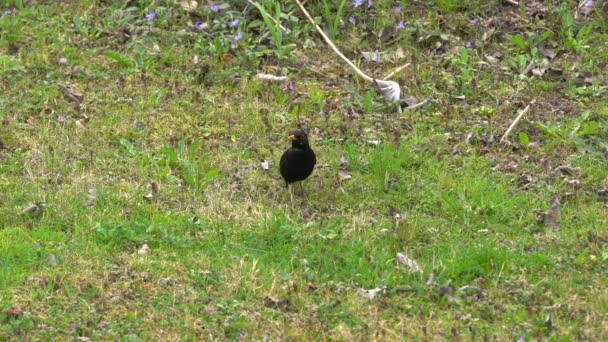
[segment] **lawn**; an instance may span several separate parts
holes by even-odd
[[[608,75],[608,1],[340,0],[304,1],[304,5],[343,54],[369,75],[401,85],[400,103],[387,105],[380,90],[359,76],[330,49],[293,0],[173,1],[68,1],[0,0],[0,340],[320,340],[411,341],[415,340],[598,341],[608,336]],[[278,168],[291,129],[305,129],[318,159],[313,175],[294,188],[293,204]]]

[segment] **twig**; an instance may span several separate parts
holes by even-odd
[[[404,110],[413,110],[418,108],[421,107],[429,102],[429,100],[427,99],[424,100],[414,105],[410,106],[404,108]]]
[[[506,2],[513,5],[518,6],[519,6],[519,3],[517,1],[511,0],[503,0]]]
[[[296,3],[307,18],[308,20],[315,28],[324,39],[329,46],[333,49],[335,53],[343,59],[347,64],[353,68],[358,75],[370,83],[374,81],[374,79],[364,73],[346,57],[341,53],[329,38],[317,24],[311,16],[300,2],[299,0],[295,0]]]
[[[519,114],[511,124],[500,140],[501,144],[508,136],[518,123],[523,116],[529,111],[531,105],[536,102],[536,99],[534,99],[522,110],[521,110]]]
[[[397,68],[383,78],[386,80],[389,79],[393,76],[401,71],[411,65],[411,63],[409,62]]]

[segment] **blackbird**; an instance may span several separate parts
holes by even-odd
[[[293,196],[291,190],[291,183],[304,180],[311,175],[312,172],[316,163],[316,157],[314,152],[310,147],[307,135],[304,131],[297,130],[291,132],[288,138],[292,143],[292,147],[286,150],[283,154],[280,160],[280,172],[288,187],[291,200],[293,204]]]

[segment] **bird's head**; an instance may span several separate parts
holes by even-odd
[[[288,139],[292,142],[292,146],[295,147],[299,147],[308,146],[308,139],[307,135],[304,131],[300,130],[294,130],[296,131],[291,131],[288,137]]]

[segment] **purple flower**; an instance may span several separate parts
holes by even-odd
[[[201,24],[201,22],[199,21],[197,21],[192,25],[193,29],[198,30],[200,30]]]
[[[397,30],[400,30],[405,28],[403,20],[399,22],[396,27]]]
[[[363,2],[363,0],[354,0],[353,3],[353,7],[356,8],[362,6]]]
[[[472,48],[473,48],[473,43],[472,43],[469,41],[468,40],[465,44],[466,49],[469,50]]]
[[[57,119],[57,120],[59,124],[63,124],[65,122],[65,118],[63,116],[59,116]]]
[[[396,14],[398,14],[402,13],[402,8],[401,6],[397,6],[394,10],[395,15]]]
[[[237,18],[229,22],[229,26],[232,28],[234,28],[238,27],[240,20]]]
[[[236,41],[240,41],[242,39],[243,35],[243,33],[242,32],[238,32],[237,35],[233,36],[233,40]]]
[[[479,17],[477,17],[469,21],[469,25],[475,25],[480,22],[481,18]]]
[[[284,86],[282,90],[286,92],[295,92],[295,87],[293,82],[289,82]]]
[[[157,13],[155,11],[151,10],[150,10],[146,16],[146,18],[148,21],[152,21],[156,19]]]
[[[593,6],[593,0],[587,0],[585,4],[586,7],[590,7]]]
[[[519,342],[525,342],[525,339],[522,337],[521,337],[516,341]]]
[[[12,13],[12,9],[11,8],[7,8],[9,9],[6,9],[5,13],[6,15],[10,15]]]
[[[355,24],[355,19],[354,17],[350,17],[348,20],[349,23],[351,24]]]
[[[368,0],[368,4],[367,8],[371,8],[373,5],[373,4],[372,0]]]
[[[205,7],[207,8],[211,10],[211,11],[216,13],[219,12],[220,8],[220,6],[218,5],[213,5],[210,7]]]

